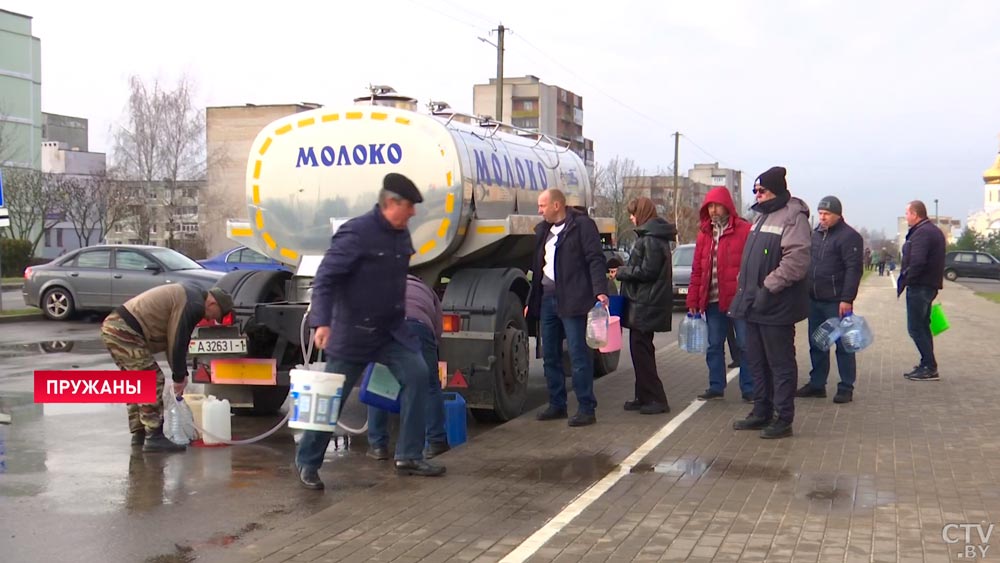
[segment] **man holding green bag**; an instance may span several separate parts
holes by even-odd
[[[926,207],[922,201],[914,200],[906,206],[905,217],[909,228],[902,250],[902,264],[897,286],[897,296],[906,290],[907,318],[908,331],[921,356],[920,363],[904,375],[910,381],[939,381],[938,365],[934,353],[931,326],[931,311],[933,302],[943,284],[946,243],[942,231],[928,219]]]

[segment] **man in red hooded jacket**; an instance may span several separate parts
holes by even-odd
[[[700,229],[697,237],[688,295],[686,301],[689,313],[705,315],[708,326],[708,345],[706,360],[709,373],[709,388],[698,396],[699,400],[722,399],[727,382],[724,346],[731,322],[735,329],[737,346],[742,353],[745,340],[745,321],[728,317],[729,308],[737,289],[737,282],[743,250],[751,227],[750,223],[738,215],[727,187],[717,187],[708,192],[700,210]],[[739,382],[743,400],[750,403],[753,399],[753,380],[748,368],[745,354],[740,353]]]

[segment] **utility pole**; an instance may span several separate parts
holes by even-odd
[[[499,122],[503,120],[502,110],[503,106],[503,68],[504,46],[504,36],[505,28],[501,23],[496,30],[498,35],[497,50],[497,76],[496,83],[497,87],[496,96],[496,113],[495,120]]]
[[[491,33],[495,31],[498,35],[498,42],[494,43],[482,37],[478,37],[479,40],[497,48],[497,67],[496,90],[496,114],[493,119],[496,121],[502,121],[503,96],[503,67],[504,45],[504,35],[505,31],[510,31],[501,24],[495,29],[490,29]]]
[[[674,194],[674,219],[675,227],[679,228],[679,205],[680,197],[679,174],[679,132],[675,132],[674,135],[675,139],[674,154],[674,176],[673,180]]]

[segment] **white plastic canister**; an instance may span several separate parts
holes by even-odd
[[[202,413],[204,434],[203,438],[205,445],[219,444],[225,441],[231,441],[231,417],[230,404],[228,400],[224,399],[220,401],[214,395],[210,395],[202,404]]]
[[[344,375],[303,369],[294,369],[290,371],[291,394],[293,401],[292,410],[288,424],[290,428],[331,432],[335,431],[343,393],[343,387],[346,379]]]

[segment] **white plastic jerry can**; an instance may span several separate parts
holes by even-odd
[[[214,395],[210,395],[204,402],[202,407],[203,429],[205,430],[203,438],[206,445],[219,444],[225,441],[231,441],[231,421],[230,404],[227,399],[219,400]]]

